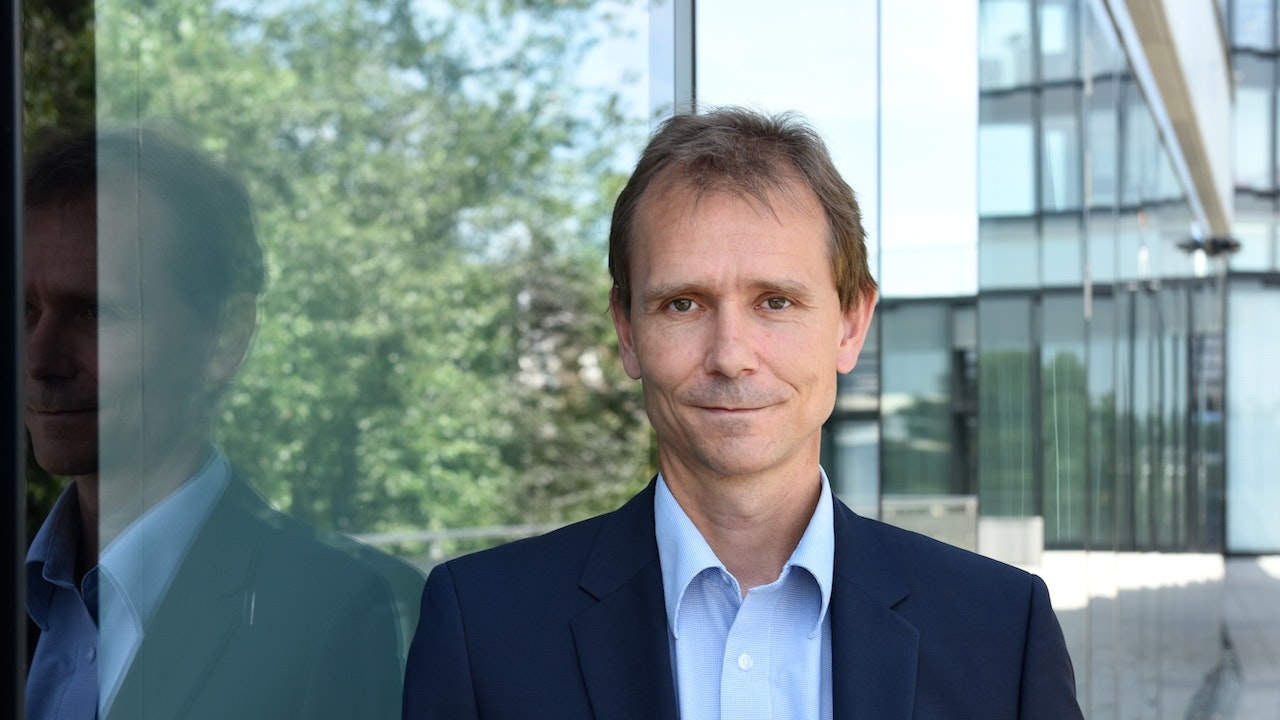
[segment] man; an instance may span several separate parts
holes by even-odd
[[[383,718],[398,715],[400,634],[388,580],[368,562],[370,551],[320,539],[312,530],[270,509],[211,442],[216,400],[241,363],[253,332],[265,272],[249,197],[239,181],[201,154],[152,130],[114,129],[57,143],[32,162],[25,184],[26,421],[36,461],[48,472],[73,478],[35,537],[26,559],[31,639],[26,701],[28,718]]]
[[[837,375],[853,369],[876,303],[857,205],[815,133],[796,121],[731,110],[671,118],[651,140],[615,207],[610,238],[611,308],[625,370],[642,384],[646,409],[657,436],[659,475],[620,510],[543,536],[452,561],[430,573],[405,681],[405,718],[646,718],[1080,718],[1069,658],[1043,582],[1022,571],[856,515],[834,498],[819,463],[820,431],[834,405]]]

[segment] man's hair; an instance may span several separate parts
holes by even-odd
[[[159,201],[159,208],[143,208],[145,222],[165,228],[165,246],[142,248],[166,258],[168,278],[196,312],[211,323],[216,323],[230,297],[243,292],[258,297],[265,283],[265,260],[257,237],[253,206],[249,194],[239,179],[203,152],[156,129],[136,126],[104,129],[46,140],[44,148],[29,159],[24,180],[24,208],[27,213],[88,201],[95,212],[99,188],[122,187],[134,193],[146,192]]]
[[[616,297],[625,312],[629,312],[631,299],[630,260],[640,205],[653,186],[689,188],[699,197],[710,193],[725,192],[745,195],[768,206],[770,192],[786,192],[796,179],[813,190],[826,215],[834,277],[842,308],[848,309],[871,298],[876,286],[869,270],[860,210],[853,192],[837,171],[819,134],[794,113],[769,116],[739,108],[721,108],[702,114],[679,114],[666,120],[648,143],[632,175],[615,204],[609,238],[609,267]]]

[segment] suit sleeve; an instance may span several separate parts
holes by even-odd
[[[1052,608],[1047,587],[1041,578],[1034,576],[1024,652],[1022,680],[1019,707],[1019,718],[1051,718],[1069,720],[1083,717],[1076,696],[1074,673],[1061,628]]]
[[[403,720],[465,720],[479,717],[472,680],[461,610],[449,565],[445,564],[432,569],[423,592],[419,624],[408,654],[403,693]]]

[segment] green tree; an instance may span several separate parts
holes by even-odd
[[[99,3],[97,22],[98,122],[167,122],[242,174],[254,195],[271,270],[253,353],[222,405],[220,440],[234,461],[276,504],[321,527],[362,531],[564,521],[612,506],[646,479],[649,440],[635,385],[622,374],[607,313],[603,242],[609,206],[624,177],[618,149],[637,147],[645,126],[621,111],[616,88],[580,88],[574,79],[599,28],[608,26],[618,2],[452,2],[427,5],[403,0],[305,0],[267,5],[153,0],[141,4]]]

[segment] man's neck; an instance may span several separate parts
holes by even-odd
[[[80,538],[77,549],[75,572],[75,578],[78,585],[86,573],[97,564],[99,553],[99,530],[98,475],[95,473],[78,476],[73,479],[76,487],[80,529]]]
[[[210,444],[202,440],[164,454],[160,461],[145,470],[135,463],[126,461],[106,471],[76,478],[81,522],[81,550],[88,569],[96,565],[100,549],[108,545],[137,518],[163,500],[197,473],[209,458]]]
[[[679,476],[670,478],[664,470],[664,478],[672,494],[719,559],[737,580],[744,596],[750,588],[768,584],[776,580],[801,539],[814,513],[822,487],[816,462],[811,470],[789,478],[753,479],[717,479],[705,482]]]

